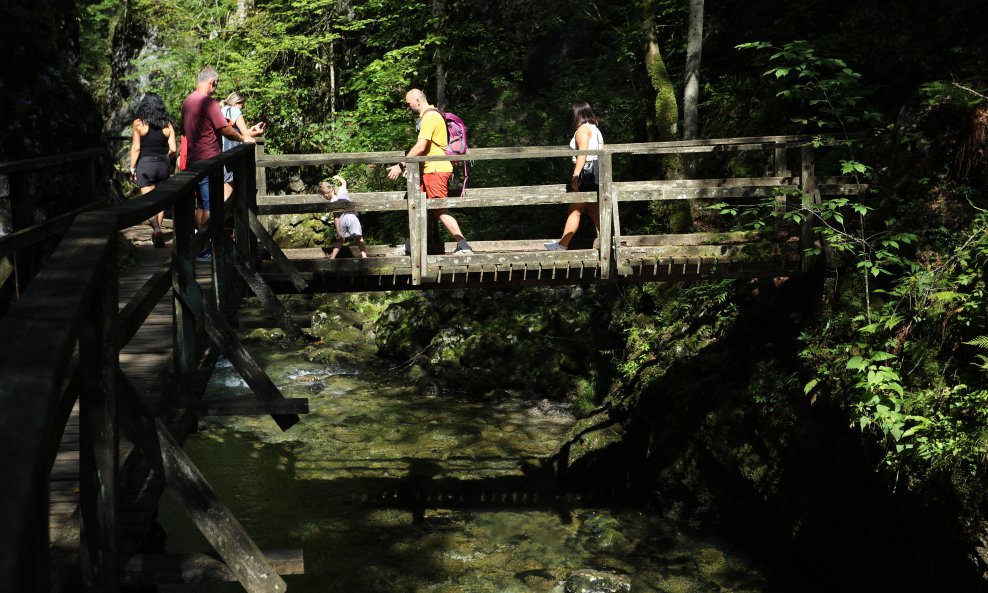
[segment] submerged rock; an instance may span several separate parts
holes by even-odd
[[[613,572],[581,569],[572,572],[566,580],[564,588],[565,593],[627,593],[631,591],[631,583],[627,577]]]

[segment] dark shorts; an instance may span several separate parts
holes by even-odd
[[[142,188],[151,186],[155,186],[166,180],[171,175],[171,161],[165,156],[152,155],[139,157],[136,167],[136,178],[138,187]]]

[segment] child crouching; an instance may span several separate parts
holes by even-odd
[[[334,223],[336,231],[335,240],[331,254],[329,259],[335,259],[341,247],[347,239],[353,238],[359,249],[361,258],[367,258],[367,255],[360,222],[356,214],[352,212],[345,212],[335,211],[334,216]],[[332,179],[338,181],[340,185],[338,188],[331,183],[326,181],[321,182],[318,187],[318,192],[323,198],[333,202],[343,201],[350,202],[346,180],[339,175],[334,175]]]

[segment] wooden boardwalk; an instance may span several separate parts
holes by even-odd
[[[79,519],[79,450],[79,403],[76,401],[62,437],[52,470],[49,491],[49,530],[52,554],[67,559],[77,555],[79,547],[80,524]],[[173,302],[169,292],[158,304],[133,338],[119,353],[120,367],[141,395],[155,397],[154,388],[163,374],[169,372],[172,359]],[[121,275],[119,285],[119,301],[122,309],[149,278],[169,263],[172,249],[154,249],[150,242],[150,228],[144,224],[126,229],[122,235],[134,244],[133,254],[137,263]],[[51,563],[54,570],[70,570],[75,561]],[[69,576],[65,575],[53,575],[52,586],[57,587]],[[199,280],[207,280],[208,267],[203,264]]]

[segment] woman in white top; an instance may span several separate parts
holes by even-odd
[[[572,106],[574,134],[569,146],[576,150],[596,150],[602,148],[605,143],[597,126],[598,121],[589,104],[584,101],[577,101]],[[580,155],[573,157],[573,173],[567,188],[567,192],[582,192],[597,191],[599,180],[599,164],[597,156]],[[569,205],[569,212],[561,238],[557,241],[543,244],[547,250],[567,250],[569,244],[579,227],[582,213],[587,212],[599,234],[599,212],[597,203],[577,203]]]
[[[248,126],[242,114],[245,103],[245,99],[238,91],[234,91],[222,102],[221,113],[241,135],[257,137],[263,133],[266,127],[264,123],[258,123],[251,127]],[[224,166],[224,201],[229,199],[233,192],[233,173]],[[224,136],[222,140],[222,150],[227,151],[241,144],[241,142],[229,139]]]

